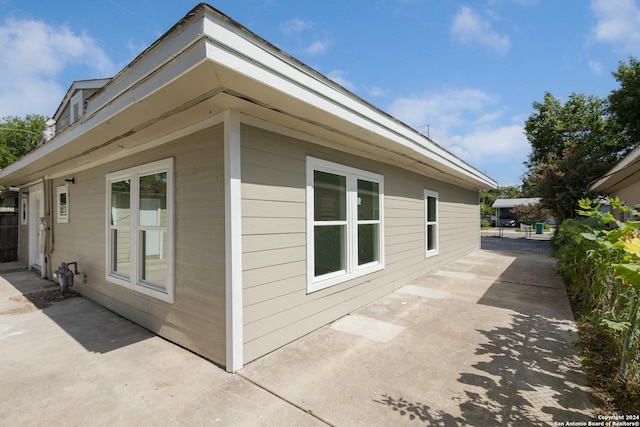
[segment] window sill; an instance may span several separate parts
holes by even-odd
[[[319,291],[366,275],[379,271],[384,270],[384,264],[377,263],[373,265],[368,264],[363,268],[356,271],[350,274],[345,273],[341,274],[332,273],[327,275],[313,278],[307,285],[307,294]]]
[[[117,276],[107,275],[105,280],[110,283],[118,285],[138,293],[155,298],[168,303],[173,304],[174,300],[173,293],[159,290],[153,288],[138,284],[134,284]]]
[[[429,258],[435,256],[436,256],[440,253],[439,252],[438,250],[432,250],[425,253],[425,258]]]

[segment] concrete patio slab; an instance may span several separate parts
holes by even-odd
[[[2,275],[0,279],[0,343],[0,424],[8,426],[169,426],[173,425],[204,426],[307,426],[326,425],[292,405],[236,375],[230,374],[196,355],[156,336],[144,329],[82,297],[68,298],[41,309],[26,309],[16,314],[7,314],[7,308],[16,308],[17,303],[6,298],[7,294],[20,295],[18,288],[33,292],[44,287],[49,291],[51,282],[37,278],[33,272],[21,271]]]
[[[576,346],[575,327],[563,285],[553,273],[553,261],[548,256],[548,242],[483,238],[484,248],[415,281],[393,293],[250,364],[234,375],[81,297],[48,302],[32,296],[56,292],[56,285],[30,272],[15,268],[0,274],[0,417],[5,425],[163,426],[168,425],[282,426],[338,425],[343,426],[433,425],[448,426],[545,426],[560,422],[590,420],[592,404]]]
[[[406,287],[363,308],[350,316],[364,316],[405,328],[392,341],[376,342],[366,337],[343,333],[329,326],[321,329],[246,366],[240,374],[263,387],[336,425],[345,426],[429,425],[452,426],[547,426],[558,422],[591,420],[592,403],[577,349],[573,344],[577,339],[573,318],[562,283],[553,273],[553,261],[548,258],[549,243],[534,241],[535,245],[546,244],[546,250],[526,251],[511,252],[499,249],[513,242],[489,242],[494,250],[479,250],[408,285],[414,291],[406,292]],[[433,298],[433,292],[439,290],[447,295],[443,298]],[[414,290],[422,286],[424,294]]]

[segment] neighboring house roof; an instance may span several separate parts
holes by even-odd
[[[622,159],[601,177],[590,185],[589,190],[598,193],[610,193],[625,187],[638,181],[637,175],[640,171],[640,146]]]
[[[514,198],[510,199],[497,199],[492,205],[493,208],[512,208],[519,205],[524,205],[535,204],[540,202],[540,198]]]
[[[82,118],[24,157],[0,171],[0,182],[21,185],[46,177],[55,178],[111,160],[175,139],[196,128],[205,128],[221,122],[221,115],[232,108],[243,115],[245,123],[275,124],[310,142],[388,163],[466,188],[479,189],[497,188],[496,182],[417,131],[373,106],[341,86],[285,53],[209,5],[200,4],[86,101]],[[66,97],[73,96],[73,85]]]
[[[104,78],[102,79],[78,80],[73,82],[64,97],[54,115],[52,118],[56,121],[58,121],[60,117],[66,106],[70,103],[73,96],[80,90],[96,90],[101,89],[112,79],[108,78]]]

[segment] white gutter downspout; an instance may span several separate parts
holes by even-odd
[[[225,185],[225,259],[226,293],[226,360],[225,367],[228,372],[235,372],[243,367],[243,316],[242,293],[243,289],[242,278],[242,239],[241,184],[241,149],[240,116],[239,112],[235,110],[225,110],[224,115],[224,163]]]

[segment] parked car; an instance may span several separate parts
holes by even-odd
[[[518,226],[518,222],[514,219],[510,218],[501,218],[499,221],[499,227],[516,227]]]

